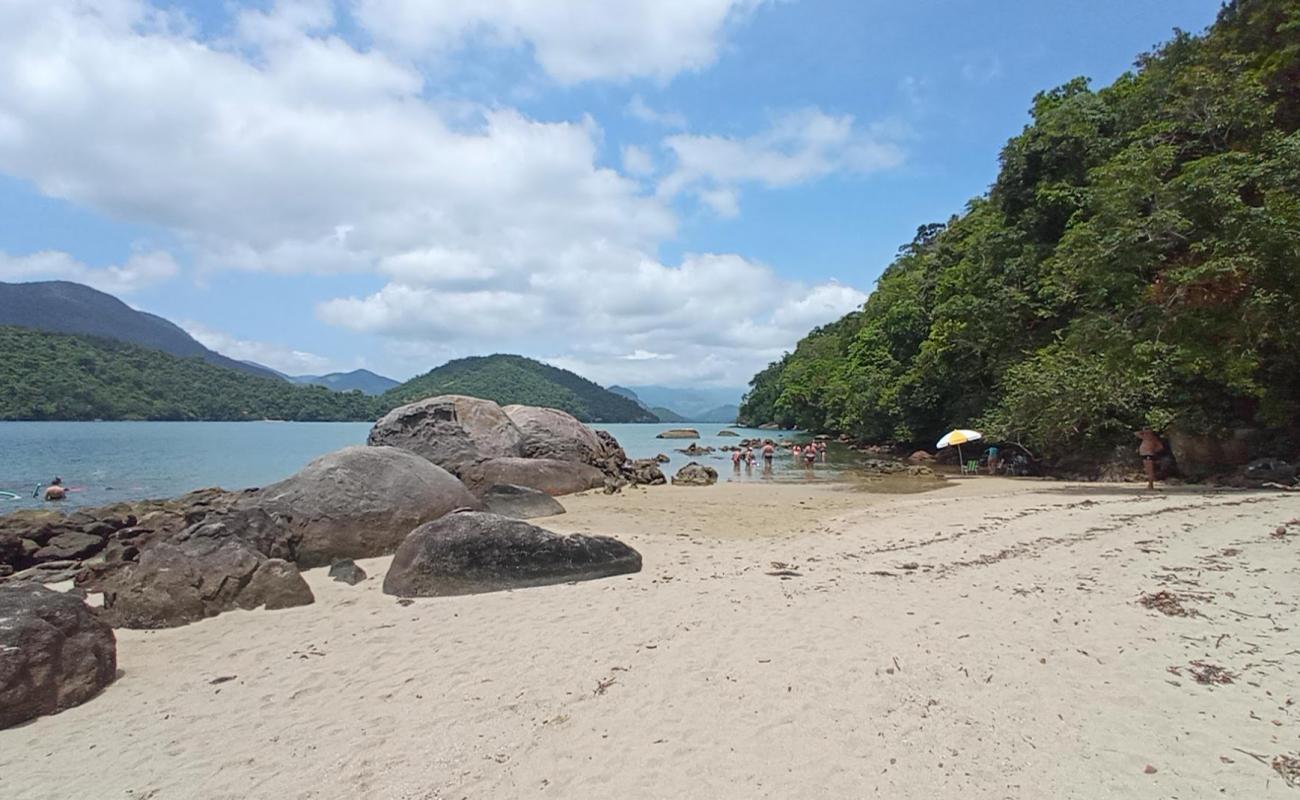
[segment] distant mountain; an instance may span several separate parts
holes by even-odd
[[[693,421],[676,413],[673,410],[661,407],[654,407],[649,410],[657,417],[660,422],[671,423],[679,423]]]
[[[269,419],[310,421],[373,420],[382,409],[380,400],[356,392],[340,393],[316,386],[299,386],[276,378],[256,376],[208,363],[199,357],[181,358],[162,351],[107,338],[38,331],[22,327],[0,326],[0,352],[23,357],[0,359],[0,419],[9,420],[250,420]]]
[[[496,354],[455,360],[393,388],[383,395],[382,402],[395,405],[443,394],[460,394],[493,400],[503,405],[516,403],[561,409],[586,422],[655,422],[655,416],[630,399],[605,389],[571,372],[516,355]]]
[[[43,331],[98,336],[156,349],[178,357],[198,357],[210,364],[265,378],[281,379],[273,370],[228,358],[205,347],[176,325],[160,317],[133,309],[113,296],[84,285],[65,281],[0,283],[0,325],[18,326]]]
[[[735,422],[739,413],[739,407],[736,405],[724,405],[709,410],[700,415],[693,421],[706,422],[713,422],[731,424]]]
[[[364,369],[359,369],[344,373],[334,373],[318,376],[290,376],[289,380],[299,384],[319,385],[338,391],[348,391],[357,390],[369,395],[379,395],[399,385],[398,381],[385,377]]]
[[[627,398],[634,401],[637,405],[646,410],[651,411],[653,410],[644,402],[640,398],[633,390],[621,386],[613,385],[606,388],[613,393]]]
[[[738,404],[744,393],[743,388],[678,388],[653,385],[627,387],[628,390],[636,394],[639,399],[651,407],[670,409],[691,421],[714,421],[709,415],[717,416],[715,412],[722,406]]]

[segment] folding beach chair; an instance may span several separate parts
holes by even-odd
[[[972,460],[969,460],[963,463],[961,467],[961,472],[963,475],[968,474],[979,474],[979,462],[976,458]]]

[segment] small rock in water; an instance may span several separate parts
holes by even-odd
[[[339,559],[332,562],[328,575],[335,580],[351,585],[355,585],[365,580],[368,574],[351,559]]]

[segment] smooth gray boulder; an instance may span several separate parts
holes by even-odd
[[[231,610],[263,607],[272,610],[314,603],[313,594],[293,563],[278,559],[269,559],[244,540],[228,535],[219,525],[201,523],[167,541],[154,542],[140,552],[138,561],[118,564],[95,581],[94,589],[104,593],[103,619],[115,627],[152,629],[184,625]]]
[[[489,512],[517,519],[530,519],[557,515],[565,513],[564,507],[552,496],[539,490],[511,484],[498,484],[491,487],[483,493],[482,499]]]
[[[613,537],[557,534],[522,521],[490,513],[464,512],[452,514],[413,530],[396,553],[383,584],[384,593],[401,597],[426,597],[468,594],[592,579],[640,571],[641,555]]]
[[[407,450],[384,446],[354,446],[321,456],[290,478],[267,487],[249,499],[252,506],[287,519],[295,541],[292,558],[303,568],[329,565],[335,559],[372,557],[392,553],[412,529],[457,508],[483,508],[460,480],[442,468]]]
[[[56,713],[87,701],[115,679],[117,669],[115,636],[110,626],[95,616],[79,597],[54,591],[35,583],[0,584],[0,730],[39,716]]]
[[[698,439],[700,436],[698,429],[684,428],[682,429],[672,429],[666,430],[658,434],[655,438],[664,439]]]
[[[716,469],[694,462],[690,462],[678,470],[672,480],[672,485],[705,486],[712,485],[717,482],[718,476]]]
[[[496,402],[459,395],[441,395],[395,408],[375,423],[368,437],[368,444],[395,446],[412,452],[447,470],[458,475],[467,467],[484,459],[522,456],[525,437]]]
[[[548,458],[596,465],[603,457],[605,446],[593,430],[568,413],[556,409],[521,405],[506,405],[503,410],[524,436],[522,455],[529,458]]]
[[[467,486],[476,493],[482,493],[494,485],[507,484],[527,487],[553,495],[564,495],[604,486],[605,474],[595,467],[581,463],[553,459],[497,458],[480,462],[466,469],[462,476]]]

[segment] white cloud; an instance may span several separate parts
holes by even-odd
[[[653,174],[655,167],[653,156],[646,149],[633,145],[628,145],[623,148],[622,155],[624,170],[631,175],[638,176],[647,176]]]
[[[182,320],[178,324],[195,339],[210,349],[234,359],[242,361],[252,361],[290,375],[323,374],[339,370],[331,360],[323,356],[277,344],[239,338],[191,320]]]
[[[555,80],[564,83],[643,76],[666,80],[682,72],[701,69],[716,62],[727,26],[751,12],[763,0],[621,0],[615,5],[601,0],[355,0],[354,17],[381,42],[412,54],[453,53],[469,39],[506,48],[529,46],[538,64]]]
[[[132,255],[124,264],[105,267],[91,267],[62,251],[42,251],[30,255],[14,256],[0,252],[0,280],[13,281],[64,280],[83,283],[113,295],[125,295],[171,279],[180,271],[171,254],[160,251],[139,252]]]
[[[905,158],[900,142],[905,132],[899,126],[883,123],[860,127],[851,115],[832,116],[817,109],[806,109],[776,117],[768,130],[754,136],[741,138],[687,134],[670,135],[664,144],[676,157],[676,168],[659,184],[659,196],[671,197],[689,189],[723,216],[734,216],[738,209],[736,188],[746,183],[770,187],[787,187],[838,174],[867,174],[899,166]]]
[[[741,184],[786,185],[842,170],[867,171],[890,161],[893,151],[850,120],[811,112],[779,120],[768,133],[746,139],[675,136],[676,190],[647,195],[638,179],[601,165],[603,133],[592,119],[540,123],[512,109],[430,101],[422,74],[382,46],[362,52],[334,34],[328,2],[292,2],[240,16],[234,41],[207,44],[174,18],[162,19],[135,0],[92,5],[72,0],[3,0],[0,11],[0,171],[29,181],[45,193],[123,220],[166,229],[178,237],[199,268],[311,273],[346,271],[380,275],[388,282],[375,293],[321,302],[315,314],[331,325],[386,336],[384,369],[409,374],[458,355],[506,350],[567,358],[595,380],[649,382],[676,379],[735,386],[806,332],[861,303],[862,293],[832,284],[813,286],[783,279],[770,268],[735,255],[695,255],[669,266],[652,255],[677,232],[671,194],[691,190],[722,214],[736,213]],[[321,371],[323,357],[286,347],[231,338],[217,349],[291,371]],[[175,273],[169,256],[149,253],[98,276],[122,288]],[[624,170],[656,169],[650,155],[629,149]],[[709,1],[698,6],[734,9],[753,5]],[[630,16],[659,14],[644,3]],[[663,358],[626,358],[639,352]]]
[[[633,118],[644,123],[670,128],[684,128],[688,125],[685,118],[681,113],[662,111],[658,111],[648,105],[641,95],[637,94],[631,98],[626,107],[626,113]]]
[[[987,84],[1003,76],[1003,67],[1000,57],[994,53],[968,57],[962,64],[961,69],[962,78],[967,82],[979,84]]]

